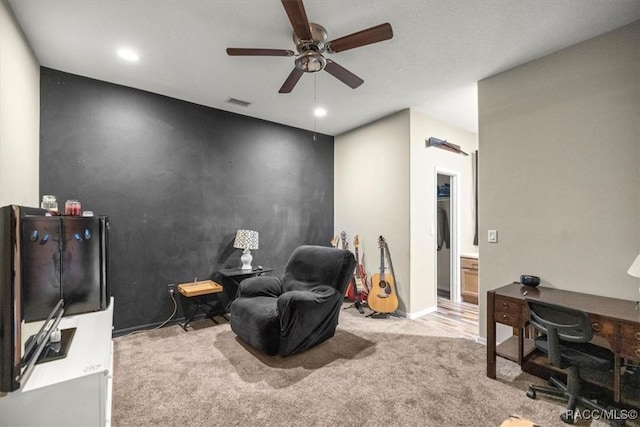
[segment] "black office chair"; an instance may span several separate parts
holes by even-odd
[[[546,353],[551,364],[567,371],[567,385],[552,376],[549,381],[550,387],[530,385],[526,393],[529,398],[535,399],[537,392],[563,398],[568,401],[566,411],[560,417],[563,422],[573,424],[575,420],[575,411],[578,404],[588,409],[598,411],[607,411],[608,409],[593,401],[586,398],[583,394],[583,381],[580,374],[580,368],[607,371],[613,369],[614,357],[612,352],[607,349],[589,343],[593,336],[591,325],[588,315],[581,311],[537,300],[527,299],[530,315],[530,323],[543,334],[535,339],[535,347]]]

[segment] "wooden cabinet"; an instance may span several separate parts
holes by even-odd
[[[476,258],[466,257],[462,256],[461,259],[461,273],[460,277],[461,283],[461,293],[463,301],[470,303],[477,304],[478,302],[478,268],[479,260]]]

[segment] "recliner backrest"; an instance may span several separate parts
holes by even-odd
[[[588,343],[593,337],[593,333],[590,320],[587,314],[582,311],[559,305],[538,300],[526,298],[529,309],[531,324],[538,330],[547,335],[549,352],[548,356],[551,363],[557,366],[561,366],[560,345],[560,341],[564,341],[576,343]]]
[[[337,291],[344,293],[355,268],[355,258],[351,252],[336,248],[319,246],[305,245],[295,249],[288,261],[282,280],[284,293],[291,290],[309,290],[318,285],[328,285],[334,287]]]

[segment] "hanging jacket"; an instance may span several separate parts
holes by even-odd
[[[448,250],[450,247],[450,243],[449,226],[447,214],[444,208],[438,206],[437,211],[437,250],[441,250],[444,245]]]

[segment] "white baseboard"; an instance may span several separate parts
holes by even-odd
[[[486,338],[482,337],[478,337],[476,340],[476,342],[484,346],[488,345],[487,344]]]
[[[437,311],[437,306],[431,306],[433,307],[428,307],[424,309],[417,312],[411,313],[402,313],[402,316],[411,319],[416,319]]]

